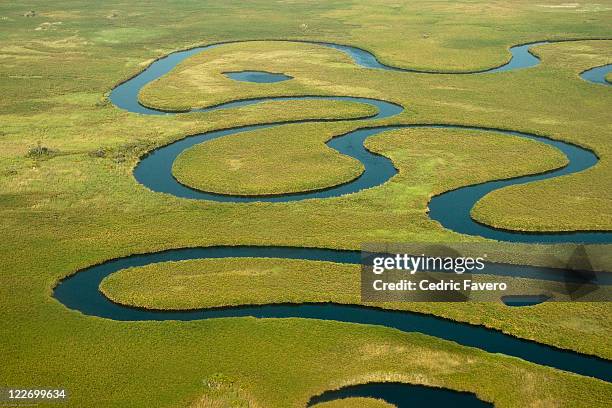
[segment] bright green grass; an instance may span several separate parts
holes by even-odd
[[[193,408],[259,408],[260,406],[240,385],[235,383],[235,381],[221,374],[214,374],[202,381],[204,390],[201,396],[188,407]]]
[[[68,387],[70,399],[66,406],[186,406],[208,392],[204,381],[219,373],[232,380],[263,407],[303,406],[310,396],[344,384],[389,378],[471,391],[502,406],[567,406],[604,405],[610,398],[610,384],[467,348],[416,334],[403,334],[389,329],[295,319],[281,320],[229,319],[202,322],[122,323],[84,316],[68,310],[50,296],[57,280],[83,267],[114,257],[175,247],[228,244],[285,245],[358,248],[363,241],[455,241],[467,238],[445,230],[423,215],[423,191],[441,190],[499,175],[464,167],[452,161],[457,145],[444,145],[418,166],[410,162],[409,148],[397,152],[407,156],[405,176],[371,191],[337,199],[293,204],[230,205],[182,200],[149,191],[134,181],[130,170],[142,152],[190,134],[244,124],[303,118],[308,102],[289,110],[280,104],[174,117],[141,117],[114,109],[103,96],[113,85],[144,68],[153,58],[193,45],[235,39],[295,38],[333,41],[366,47],[387,63],[431,69],[477,69],[501,64],[510,56],[504,49],[518,42],[547,38],[609,36],[610,1],[580,5],[574,9],[545,7],[557,1],[478,2],[437,1],[401,4],[374,2],[251,2],[246,14],[243,2],[102,3],[69,1],[0,4],[0,83],[2,87],[0,143],[1,272],[0,277],[0,385]],[[461,78],[366,72],[362,74],[329,49],[328,57],[335,60],[346,91],[358,85],[359,94],[407,102],[403,121],[464,123],[535,131],[591,146],[603,159],[591,173],[560,179],[559,196],[547,205],[551,214],[564,214],[563,200],[578,185],[608,178],[610,90],[579,81],[575,67],[551,61],[538,68],[500,75]],[[594,65],[602,65],[609,56],[609,42],[591,42]],[[55,151],[52,158],[28,159],[26,153],[39,142]],[[358,124],[325,124],[320,131],[340,134]],[[505,162],[512,171],[531,171],[538,163]],[[484,163],[505,161],[494,149],[485,157],[473,156]],[[558,217],[555,227],[591,223]],[[576,214],[601,211],[602,205],[581,205]],[[542,47],[565,54],[565,44]],[[325,87],[314,83],[308,91],[324,94]],[[29,8],[38,12],[35,18],[22,17]],[[544,210],[533,209],[538,218],[547,222]],[[460,315],[474,313],[440,305]],[[224,98],[239,98],[244,88]],[[310,111],[314,118],[331,113]],[[193,83],[193,97],[202,99]],[[106,157],[90,156],[101,149]],[[538,197],[537,185],[528,194]]]
[[[339,154],[323,144],[337,134],[322,132],[320,124],[296,124],[267,130],[244,133],[225,137],[190,148],[180,155],[173,167],[173,174],[183,183],[201,190],[223,193],[248,195],[294,192],[323,188],[349,181],[362,173],[364,167],[354,159]],[[438,184],[435,170],[445,158],[469,171],[470,178],[478,174],[484,182],[494,171],[501,177],[519,176],[524,171],[508,165],[525,157],[541,157],[539,161],[529,163],[532,172],[544,171],[565,165],[566,159],[554,149],[536,142],[526,141],[517,137],[501,137],[495,133],[457,130],[420,129],[401,129],[373,137],[368,143],[368,147],[391,158],[396,166],[408,174],[399,174],[397,178],[410,178],[413,187],[410,191],[411,200],[421,200],[420,209],[424,216],[427,210],[426,203],[431,195],[445,190],[427,184],[428,174],[432,183]],[[490,151],[504,151],[505,160],[498,160]],[[453,152],[445,152],[448,146],[458,146]],[[473,161],[474,156],[484,160]],[[415,170],[420,174],[415,178]],[[448,175],[453,178],[461,175]]]
[[[568,185],[561,177],[540,182],[535,186],[527,184],[514,186],[493,192],[482,199],[473,209],[472,216],[479,221],[498,227],[519,230],[544,230],[567,229],[597,230],[607,225],[606,229],[610,229],[612,198],[609,193],[612,188],[612,174],[610,173],[607,154],[595,148],[602,160],[596,167],[576,176],[575,183]],[[566,43],[553,47],[537,47],[537,54],[550,64],[563,66],[568,68],[565,74],[570,82],[573,75],[586,69],[606,63],[612,63],[611,45],[606,45],[607,57],[602,58],[599,47],[594,47],[594,43]],[[600,85],[590,85],[609,93],[610,89]],[[601,129],[602,135],[609,135],[609,130]],[[604,117],[595,120],[609,123]],[[558,194],[563,189],[570,190],[565,194]]]
[[[232,380],[220,375],[214,375],[204,380],[204,391],[202,396],[192,404],[188,408],[260,408],[261,406],[238,385]],[[363,398],[346,398],[317,404],[313,407],[320,408],[389,408],[394,406],[382,400],[370,398]]]
[[[146,308],[179,310],[241,305],[248,304],[320,302],[331,302],[349,304],[360,304],[360,267],[326,262],[311,262],[296,260],[244,259],[237,258],[228,260],[212,260],[169,262],[124,270],[105,278],[100,288],[107,297],[118,303]],[[602,303],[586,303],[573,304],[564,302],[543,304],[532,307],[519,308],[505,306],[497,299],[491,302],[454,304],[450,307],[442,303],[380,303],[371,305],[386,308],[424,312],[494,328],[516,336],[570,349],[611,358],[612,348],[606,345],[608,335],[612,328],[608,304]],[[553,283],[544,284],[525,279],[497,278],[493,281],[507,282],[511,294],[540,294],[544,288],[557,292],[562,285]],[[575,338],[581,338],[577,344]]]
[[[363,165],[355,159],[340,154],[323,143],[334,135],[321,132],[320,123],[307,125],[290,125],[229,136],[198,145],[185,151],[178,157],[173,166],[173,175],[182,183],[198,189],[217,193],[247,195],[278,194],[320,189],[336,185],[353,179],[361,175],[364,169]]]
[[[582,81],[577,75],[588,67],[611,61],[612,40],[547,45],[536,48],[544,60],[543,67],[501,74],[461,76],[428,75],[369,70],[357,67],[347,56],[333,50],[306,44],[260,42],[232,44],[216,48],[184,61],[173,72],[145,88],[140,97],[145,104],[165,109],[177,109],[221,103],[231,98],[312,94],[365,96],[390,100],[406,107],[406,112],[395,118],[387,119],[385,123],[459,123],[527,131],[565,140],[591,148],[602,158],[594,169],[562,178],[508,188],[489,195],[476,206],[472,215],[478,220],[495,226],[529,231],[608,230],[612,228],[612,202],[608,193],[612,171],[608,159],[610,150],[607,107],[612,101],[609,89]],[[210,191],[245,194],[292,192],[323,187],[351,179],[356,174],[354,168],[329,172],[332,163],[322,163],[320,153],[329,156],[329,150],[322,145],[317,151],[305,146],[299,133],[286,138],[285,148],[296,156],[271,154],[278,146],[282,129],[274,131],[257,151],[268,154],[252,154],[247,168],[235,169],[235,156],[239,159],[249,155],[244,137],[229,138],[192,148],[185,152],[175,166],[175,175],[188,185]],[[231,80],[220,74],[232,67],[243,69],[256,68],[292,75],[294,79],[273,85],[247,84]],[[560,105],[554,102],[562,99],[572,101],[582,100],[589,113],[576,110],[574,103]],[[515,162],[533,161],[538,156],[525,152]],[[460,149],[471,149],[471,145],[459,141],[454,144]],[[287,168],[287,179],[281,177],[276,168]],[[302,166],[311,166],[313,172],[304,171]]]

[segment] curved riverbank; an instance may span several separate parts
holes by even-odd
[[[385,131],[403,128],[435,128],[483,130],[521,137],[548,144],[562,151],[568,158],[569,164],[563,168],[544,173],[488,182],[460,188],[434,196],[429,203],[430,217],[445,227],[459,233],[510,242],[539,243],[576,242],[585,243],[612,243],[612,233],[596,231],[563,231],[547,233],[504,230],[481,224],[471,218],[471,210],[480,199],[491,192],[508,186],[542,180],[583,171],[595,165],[598,160],[596,155],[590,150],[543,136],[510,130],[449,124],[422,124],[375,127],[365,127],[334,138],[327,143],[330,147],[361,162],[365,169],[361,177],[333,187],[301,193],[279,194],[268,196],[241,196],[217,194],[193,189],[180,183],[172,174],[172,164],[181,152],[196,144],[224,136],[291,123],[314,122],[318,120],[297,120],[239,127],[208,132],[188,137],[162,147],[143,157],[134,170],[134,176],[142,184],[154,191],[167,193],[185,198],[237,203],[260,201],[275,202],[286,202],[317,198],[327,198],[353,193],[385,183],[398,172],[389,160],[368,151],[363,145],[366,138]],[[123,83],[113,90],[109,99],[117,106],[128,111],[143,114],[173,114],[141,105],[138,101],[138,94],[145,85],[168,72],[183,60],[198,53],[224,44],[220,43],[174,53],[153,63],[139,75]],[[204,108],[193,109],[188,112],[205,112],[251,105],[267,101],[322,99],[368,104],[378,109],[378,114],[367,118],[372,120],[390,118],[402,112],[404,108],[393,103],[375,99],[344,96],[296,96],[247,99],[229,102]],[[540,60],[529,51],[531,47],[549,42],[542,41],[510,47],[512,58],[504,65],[479,73],[492,73],[536,66]],[[373,54],[359,48],[336,44],[310,42],[340,50],[347,54],[360,66],[373,69],[406,70],[381,64]]]
[[[493,353],[501,353],[555,368],[612,382],[612,362],[602,359],[519,339],[494,330],[416,313],[387,310],[363,306],[335,304],[277,304],[182,311],[154,311],[119,305],[104,297],[99,290],[100,283],[106,276],[126,268],[173,260],[237,257],[268,257],[286,259],[326,260],[336,262],[359,263],[359,253],[355,251],[338,251],[326,249],[271,247],[213,247],[180,249],[116,259],[82,270],[60,282],[54,290],[54,296],[67,307],[89,315],[122,321],[143,320],[159,321],[168,320],[186,321],[219,318],[253,317],[260,318],[300,318],[328,320],[350,323],[379,325],[407,332],[418,332],[477,348]],[[188,137],[155,150],[144,156],[134,170],[135,179],[154,191],[163,192],[179,197],[234,203],[258,201],[282,202],[335,197],[378,186],[393,177],[397,172],[390,160],[367,150],[363,145],[367,137],[386,131],[405,128],[436,128],[487,131],[534,140],[555,147],[567,156],[569,165],[553,171],[464,187],[438,195],[430,201],[430,217],[456,232],[512,242],[559,242],[604,243],[612,242],[612,232],[545,233],[529,234],[513,231],[502,231],[476,223],[470,218],[470,210],[477,201],[489,192],[506,186],[550,178],[582,171],[595,165],[598,159],[593,152],[584,148],[538,135],[509,130],[452,124],[422,124],[363,127],[329,140],[329,146],[362,162],[365,168],[364,174],[353,181],[324,190],[270,197],[224,196],[191,189],[181,184],[172,177],[171,166],[178,154],[191,146],[216,138],[286,124],[278,122],[212,131]],[[173,115],[177,112],[165,112],[141,105],[137,96],[142,87],[168,72],[184,59],[197,53],[221,45],[215,44],[171,54],[156,61],[138,75],[116,87],[111,93],[110,100],[118,107],[134,113],[150,115]],[[262,98],[229,102],[216,106],[190,110],[189,112],[201,112],[245,106],[267,101],[322,98],[366,104],[376,107],[378,114],[358,121],[390,118],[401,113],[404,107],[386,101],[348,96],[303,96],[293,97]],[[358,48],[327,43],[307,42],[337,49],[346,53],[359,65],[366,68],[416,72],[381,64],[373,54]],[[529,48],[540,43],[511,47],[512,59],[505,65],[478,73],[493,73],[537,65],[539,59],[528,52]],[[497,269],[498,273],[547,279],[559,274],[552,271],[536,271],[530,266],[505,266]],[[607,282],[609,274],[597,275]]]
[[[464,407],[479,408],[492,407],[492,404],[481,401],[474,394],[426,386],[397,382],[371,382],[373,383],[359,384],[346,386],[336,390],[327,391],[310,399],[307,406],[310,407],[316,404],[346,398],[351,398],[356,397],[381,399],[389,403],[398,408],[406,408],[418,406],[447,407],[457,406]]]
[[[67,307],[88,315],[123,321],[154,321],[177,320],[186,321],[228,317],[284,318],[291,317],[338,321],[342,322],[380,325],[408,332],[416,331],[494,353],[501,353],[521,358],[532,362],[602,379],[606,381],[612,381],[612,362],[602,359],[552,347],[514,337],[495,330],[417,313],[382,309],[364,306],[327,303],[323,304],[286,304],[200,309],[180,311],[142,309],[116,304],[100,293],[99,286],[103,279],[113,273],[126,268],[144,266],[154,263],[195,259],[244,258],[266,258],[311,260],[358,264],[362,261],[360,252],[313,248],[287,247],[249,247],[212,247],[179,249],[115,259],[83,270],[61,281],[54,290],[54,296]],[[486,273],[554,280],[564,280],[564,276],[556,269],[504,264],[498,264],[493,268],[488,268]],[[596,273],[593,281],[602,284],[612,284],[612,273]]]

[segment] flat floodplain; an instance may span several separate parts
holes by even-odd
[[[0,245],[1,386],[22,387],[53,386],[70,390],[66,406],[305,406],[312,396],[351,384],[386,381],[428,385],[469,392],[497,406],[604,406],[612,396],[610,383],[432,337],[378,326],[295,318],[281,319],[227,318],[185,322],[117,321],[71,311],[52,295],[59,280],[82,269],[118,257],[179,248],[225,245],[294,246],[358,250],[363,242],[430,242],[485,241],[448,230],[427,215],[431,196],[471,184],[556,169],[568,163],[560,151],[538,142],[465,129],[397,129],[366,139],[365,148],[389,158],[399,173],[383,185],[342,197],[286,203],[233,204],[183,199],[152,191],[135,181],[133,169],[145,153],[190,135],[243,125],[309,119],[351,119],[286,125],[219,139],[184,150],[172,167],[174,177],[187,186],[223,194],[277,194],[323,188],[346,182],[362,174],[360,163],[329,148],[324,142],[368,123],[357,119],[373,114],[371,107],[343,101],[274,101],[232,109],[189,114],[146,116],[121,111],[108,100],[109,91],[159,58],[179,49],[227,41],[261,40],[224,45],[190,57],[165,76],[145,87],[138,97],[144,105],[170,111],[198,108],[241,99],[272,96],[341,95],[385,100],[404,106],[403,113],[370,125],[442,123],[515,130],[550,137],[592,150],[600,161],[585,172],[498,190],[484,197],[472,210],[473,219],[492,226],[527,231],[612,231],[610,115],[611,87],[588,83],[578,75],[586,69],[612,63],[611,3],[507,2],[334,2],[250,3],[246,14],[243,2],[147,4],[68,2],[0,5],[0,82],[2,86],[0,144],[0,231],[5,235]],[[254,258],[246,263],[231,259],[156,264],[115,273],[102,283],[102,293],[122,304],[163,309],[183,309],[248,304],[323,302],[359,304],[356,268],[340,264]],[[407,310],[483,326],[544,344],[610,359],[610,306],[606,303],[548,303],[512,309],[501,304],[390,304],[386,308]],[[601,39],[545,44],[532,49],[542,62],[537,67],[501,73],[470,75],[425,74],[362,69],[340,51],[307,43],[267,41],[272,39],[322,41],[356,46],[370,51],[384,64],[426,71],[477,71],[505,64],[510,46],[539,40]],[[269,84],[234,81],[222,73],[250,70],[285,74],[293,79]],[[382,401],[358,398],[321,404],[330,407],[386,406]],[[522,253],[539,246],[519,245]],[[595,247],[609,253],[609,244]]]

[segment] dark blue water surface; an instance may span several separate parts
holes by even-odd
[[[319,403],[340,399],[354,397],[374,398],[381,399],[400,408],[431,407],[468,407],[479,408],[492,407],[492,404],[481,401],[473,394],[454,391],[420,385],[393,382],[371,383],[347,386],[337,390],[328,391],[311,399],[308,404],[309,407]]]
[[[226,72],[223,74],[232,79],[237,81],[259,83],[271,83],[280,82],[292,79],[292,77],[281,73],[271,73],[263,71],[238,71],[236,72]]]
[[[532,134],[508,130],[443,124],[402,125],[361,128],[331,140],[327,144],[341,153],[355,158],[363,163],[365,170],[361,176],[350,182],[327,189],[296,194],[257,197],[222,195],[196,190],[181,184],[171,175],[172,164],[180,153],[191,146],[216,138],[283,124],[274,123],[255,125],[203,133],[183,139],[158,149],[143,158],[134,171],[135,178],[153,191],[168,193],[179,197],[238,203],[259,201],[284,202],[316,198],[336,197],[381,185],[398,172],[387,158],[369,152],[362,144],[366,138],[385,131],[409,127],[484,130],[535,140],[552,146],[562,151],[570,161],[566,167],[551,172],[479,184],[461,188],[433,197],[429,204],[430,217],[449,229],[468,235],[476,235],[501,241],[532,243],[558,243],[565,242],[588,243],[612,243],[612,234],[608,232],[528,233],[497,229],[475,222],[469,214],[475,203],[490,192],[507,186],[552,178],[585,170],[596,164],[598,159],[592,151],[567,143]],[[120,85],[111,92],[110,99],[118,107],[132,112],[144,114],[171,114],[144,107],[138,103],[138,93],[143,86],[169,71],[186,57],[220,45],[216,44],[174,53],[156,61],[139,75]],[[266,97],[235,101],[204,108],[194,109],[189,112],[202,112],[239,107],[267,101],[278,101],[300,99],[324,99],[355,102],[372,105],[378,110],[378,114],[368,119],[382,119],[398,115],[404,108],[394,103],[374,99],[343,96],[329,97],[304,96],[300,97]],[[512,58],[507,64],[484,72],[498,72],[530,67],[538,64],[540,60],[529,52],[530,48],[547,42],[536,42],[510,48]],[[325,43],[315,43],[345,52],[360,66],[373,69],[397,69],[380,63],[373,54],[361,49],[344,45]]]
[[[137,321],[142,320],[199,320],[212,318],[253,316],[260,318],[276,318],[299,317],[354,323],[380,325],[408,332],[419,332],[491,352],[515,356],[532,362],[603,379],[607,381],[612,380],[612,362],[550,347],[504,334],[499,331],[416,313],[381,309],[356,305],[318,304],[246,306],[186,311],[156,311],[123,306],[112,302],[99,291],[99,284],[106,276],[126,268],[143,266],[161,262],[200,259],[213,259],[237,257],[249,258],[258,257],[281,259],[296,259],[354,264],[360,264],[361,252],[317,248],[244,246],[240,247],[220,247],[186,248],[133,256],[112,260],[86,269],[61,281],[55,289],[54,296],[62,303],[71,309],[77,310],[85,314],[117,320]],[[495,275],[527,277],[565,281],[562,271],[551,268],[502,264],[487,264],[486,273]],[[595,273],[591,282],[602,284],[612,284],[612,273]]]
[[[477,348],[493,353],[502,353],[536,363],[608,381],[612,381],[612,362],[603,359],[555,348],[506,335],[499,331],[416,313],[381,309],[372,307],[328,303],[314,304],[246,306],[185,311],[157,311],[122,306],[109,301],[99,290],[100,282],[107,276],[122,269],[169,261],[237,257],[264,257],[282,259],[297,259],[360,264],[360,252],[313,248],[244,246],[237,247],[184,248],[111,260],[83,270],[61,281],[54,290],[54,296],[67,307],[89,315],[122,321],[163,320],[183,321],[250,316],[260,318],[305,318],[384,326],[407,332],[418,332]],[[381,132],[403,128],[437,128],[495,132],[501,136],[515,136],[547,144],[563,152],[569,160],[569,164],[563,168],[543,174],[531,175],[459,188],[436,196],[430,202],[430,217],[455,232],[512,242],[555,242],[605,243],[612,242],[612,234],[608,232],[551,233],[528,234],[497,230],[474,222],[470,217],[470,210],[478,200],[488,193],[503,187],[556,177],[585,170],[597,164],[597,158],[592,151],[567,143],[532,134],[508,130],[444,124],[365,126],[329,141],[328,145],[341,153],[355,158],[363,163],[365,170],[360,177],[348,183],[324,190],[268,197],[225,196],[191,189],[178,183],[171,175],[172,163],[181,152],[198,143],[243,132],[283,125],[277,122],[208,132],[185,138],[153,151],[141,160],[134,171],[135,179],[152,190],[186,198],[238,203],[258,201],[284,202],[335,197],[378,186],[392,178],[398,172],[387,158],[371,153],[364,148],[365,139]],[[420,386],[392,383],[373,383],[353,386],[325,393],[312,399],[311,403],[352,396],[370,396],[384,399],[401,407],[414,403],[453,406],[484,406],[473,395]],[[215,44],[173,53],[152,63],[146,70],[113,89],[109,100],[118,107],[137,114],[172,115],[178,112],[165,112],[145,107],[138,103],[138,94],[143,86],[164,75],[186,58],[222,44]],[[303,96],[299,97],[266,97],[228,102],[216,106],[194,109],[188,112],[202,112],[239,107],[263,102],[302,99],[325,99],[367,104],[377,108],[376,115],[358,120],[377,120],[397,116],[404,108],[388,101],[348,96]],[[566,281],[567,278],[554,269],[498,264],[487,268],[488,274]],[[355,47],[328,43],[309,42],[339,50],[349,55],[356,64],[364,68],[419,72],[381,64],[372,53]],[[512,59],[505,65],[479,73],[492,73],[536,66],[540,60],[529,52],[530,47],[545,43],[539,42],[511,47]],[[584,72],[581,78],[598,84],[609,69],[607,65]],[[610,273],[594,273],[592,283],[611,284]],[[507,299],[509,303],[521,304],[521,299]]]
[[[502,299],[503,303],[509,306],[517,307],[530,306],[536,305],[544,302],[550,299],[550,297],[546,295],[512,295],[508,296],[503,296]]]
[[[356,192],[366,188],[375,187],[381,184],[381,180],[387,180],[397,173],[390,160],[382,156],[373,154],[366,150],[363,144],[367,137],[382,132],[382,129],[360,129],[330,140],[328,145],[342,153],[355,158],[363,163],[365,169],[362,175],[353,181],[327,189],[294,194],[287,194],[272,196],[238,196],[214,194],[196,190],[181,184],[172,175],[172,165],[178,155],[188,148],[202,142],[242,132],[266,128],[278,125],[253,125],[237,129],[221,130],[200,134],[179,140],[154,151],[140,161],[134,171],[135,178],[141,183],[154,191],[168,193],[179,197],[197,199],[203,199],[226,202],[256,202],[260,201],[275,202],[284,202],[301,200],[309,198],[328,198]],[[318,97],[315,99],[351,100],[370,104],[379,108],[379,113],[375,118],[381,118],[403,110],[399,106],[380,101],[370,100],[363,98],[331,97]]]

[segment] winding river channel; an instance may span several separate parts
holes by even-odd
[[[612,361],[552,347],[504,334],[500,331],[417,313],[354,305],[330,304],[277,304],[182,311],[159,311],[134,308],[113,303],[99,291],[100,282],[109,275],[126,268],[180,260],[239,257],[261,257],[360,264],[360,252],[317,248],[240,246],[230,247],[183,248],[116,259],[84,269],[58,283],[53,295],[67,307],[89,315],[124,321],[149,320],[194,320],[251,316],[261,318],[308,318],[384,326],[408,332],[419,332],[493,353],[501,353],[555,368],[612,382]],[[286,195],[248,197],[215,194],[192,189],[178,182],[172,175],[172,164],[181,152],[199,143],[248,131],[284,125],[289,122],[252,125],[213,131],[187,137],[157,149],[144,156],[134,170],[135,179],[151,190],[185,198],[237,203],[260,201],[284,202],[335,197],[379,186],[393,177],[398,172],[388,158],[369,152],[364,146],[365,139],[385,131],[404,128],[439,128],[494,132],[502,136],[517,136],[553,146],[567,156],[570,164],[554,171],[467,186],[435,196],[429,203],[430,217],[449,229],[467,235],[475,235],[501,241],[531,243],[612,243],[612,232],[533,233],[529,234],[492,228],[472,221],[470,211],[477,201],[490,192],[504,187],[557,177],[585,170],[595,165],[599,159],[592,151],[572,144],[537,135],[510,130],[449,124],[367,125],[328,141],[330,147],[363,163],[365,170],[361,176],[345,184],[322,190]],[[382,100],[348,96],[313,96],[269,97],[235,101],[187,112],[164,112],[143,106],[138,101],[138,95],[143,86],[166,74],[188,57],[224,45],[215,44],[172,53],[154,62],[144,71],[113,89],[110,95],[111,102],[119,108],[138,114],[149,115],[171,115],[228,109],[270,101],[317,99],[347,101],[374,106],[378,112],[373,116],[339,120],[367,122],[394,117],[403,111],[404,107]],[[409,405],[410,398],[399,398],[402,393],[409,393],[411,397],[429,399],[429,393],[436,393],[444,401],[458,402],[457,398],[465,398],[460,406],[481,406],[485,404],[471,395],[407,384],[373,383],[351,386],[314,397],[308,404],[336,398],[365,395],[382,398],[400,407]],[[507,64],[485,71],[462,73],[484,75],[536,66],[540,61],[528,49],[547,42],[537,42],[511,47],[512,58]],[[356,47],[320,42],[307,42],[345,52],[358,65],[364,68],[426,73],[381,64],[372,53]],[[559,280],[559,270],[551,269],[497,264],[486,273],[554,280]],[[612,64],[584,71],[581,75],[583,79],[601,86],[608,85],[604,78],[612,69]],[[612,273],[595,273],[592,283],[612,285]],[[240,76],[233,79],[248,80],[259,75],[249,72],[249,76]]]

